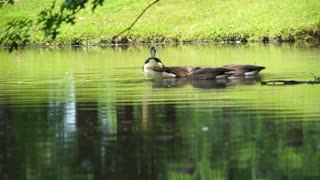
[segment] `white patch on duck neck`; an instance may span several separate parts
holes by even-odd
[[[143,67],[144,69],[144,71],[149,70],[156,68],[163,68],[163,64],[161,62],[157,62],[157,61],[153,59],[149,59],[147,63],[145,63]]]
[[[152,58],[151,58],[149,59],[148,59],[146,63],[145,63],[143,67],[144,73],[146,78],[151,79],[157,79],[161,78],[166,77],[168,73],[163,72],[159,71],[155,71],[154,69],[160,69],[164,67],[164,65],[160,62],[162,61],[158,61]]]
[[[146,78],[151,79],[169,78],[173,78],[177,76],[176,75],[172,73],[163,72],[154,70],[155,69],[160,69],[164,67],[164,66],[161,61],[157,61],[154,59],[150,58],[147,62],[148,63],[145,63],[143,67],[144,73]]]

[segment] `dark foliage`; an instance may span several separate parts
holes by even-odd
[[[14,4],[14,0],[0,0],[0,8],[1,6],[2,8],[3,4],[7,3],[10,4]]]
[[[88,0],[66,0],[61,4],[57,6],[56,0],[54,0],[51,7],[45,9],[40,12],[36,23],[41,27],[39,28],[43,31],[46,38],[50,38],[54,41],[59,33],[59,29],[63,23],[71,24],[75,24],[76,15],[78,12],[85,8],[88,3]],[[10,52],[15,49],[18,49],[19,46],[24,46],[28,42],[31,35],[30,33],[31,29],[34,24],[34,20],[25,19],[23,20],[13,20],[6,25],[4,29],[0,33],[0,45],[3,44],[7,46]],[[93,0],[91,5],[92,12],[99,6],[103,5],[104,0]],[[13,4],[15,0],[10,0],[6,1],[0,0],[0,7],[5,3]]]
[[[44,31],[44,37],[53,40],[55,40],[59,33],[59,29],[63,23],[70,24],[75,24],[76,14],[86,7],[88,0],[66,0],[61,4],[57,6],[56,0],[54,0],[51,6],[42,10],[39,14],[37,21],[28,19],[20,20],[14,20],[10,22],[6,25],[5,29],[0,32],[0,45],[4,45],[8,47],[9,52],[25,46],[31,36],[30,32],[34,24],[40,26],[40,30]],[[134,25],[149,8],[161,0],[156,0],[145,8],[131,25],[127,28],[113,37],[112,42],[120,35],[125,32],[129,32]],[[99,6],[103,5],[104,0],[93,0],[91,5],[92,12]],[[9,0],[6,3],[14,4],[14,0]],[[4,0],[0,0],[0,8],[4,2],[5,4]]]
[[[5,29],[1,32],[0,40],[0,44],[3,44],[1,43],[8,45],[9,49],[9,52],[11,52],[15,49],[18,49],[19,46],[25,46],[25,44],[29,41],[30,35],[30,30],[33,24],[33,21],[29,19],[25,18],[27,19],[19,20],[13,20],[7,24]]]

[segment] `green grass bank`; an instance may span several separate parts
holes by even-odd
[[[207,41],[250,41],[319,41],[320,37],[320,0],[234,0],[161,0],[145,13],[129,32],[123,34],[116,40],[125,43],[148,43],[158,42],[171,43]],[[86,45],[110,43],[113,36],[126,29],[153,0],[105,0],[104,5],[97,8],[93,14],[90,8],[88,8],[77,15],[77,20],[75,26],[65,24],[61,27],[59,36],[54,42],[44,39],[44,33],[37,28],[33,28],[32,35],[30,43],[35,45],[54,44],[77,45]],[[41,2],[33,0],[19,0],[13,5],[9,5],[5,4],[0,10],[0,29],[2,30],[7,22],[15,18],[19,19],[27,17],[31,19],[36,19],[41,10],[50,6],[52,2],[51,0],[42,0]]]

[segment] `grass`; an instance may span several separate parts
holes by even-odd
[[[213,0],[209,1],[195,0],[159,0],[161,1],[149,9],[141,18],[129,32],[119,37],[118,41],[122,40],[136,42],[170,42],[215,41],[259,41],[266,40],[303,41],[313,39],[319,40],[320,32],[320,0],[284,0],[280,1],[276,0]],[[64,25],[61,29],[60,34],[54,43],[71,44],[89,44],[110,43],[113,36],[117,34],[128,27],[142,11],[146,7],[154,0],[106,0],[103,6],[99,7],[94,13],[88,8],[78,14],[78,18],[75,25]],[[42,0],[41,4],[34,0],[22,0],[16,2],[13,6],[9,5],[4,5],[0,10],[0,30],[10,20],[14,18],[23,18],[28,17],[35,20],[40,10],[51,5],[52,0]],[[38,44],[53,43],[48,40],[43,40],[44,34],[35,28],[32,35],[31,44]]]

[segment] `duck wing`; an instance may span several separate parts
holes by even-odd
[[[180,67],[176,66],[178,67],[166,67],[154,69],[156,71],[165,73],[173,75],[175,75],[175,77],[180,78],[189,76],[192,72],[193,68],[189,67]]]
[[[215,79],[220,77],[227,76],[227,73],[232,70],[224,68],[194,68],[191,75],[190,74],[190,78],[195,79]]]
[[[262,66],[251,65],[243,64],[233,64],[229,65],[226,65],[222,67],[228,69],[233,70],[229,72],[229,74],[236,75],[245,75],[247,73],[254,72],[254,74],[256,74],[260,72],[262,70],[266,68]]]

